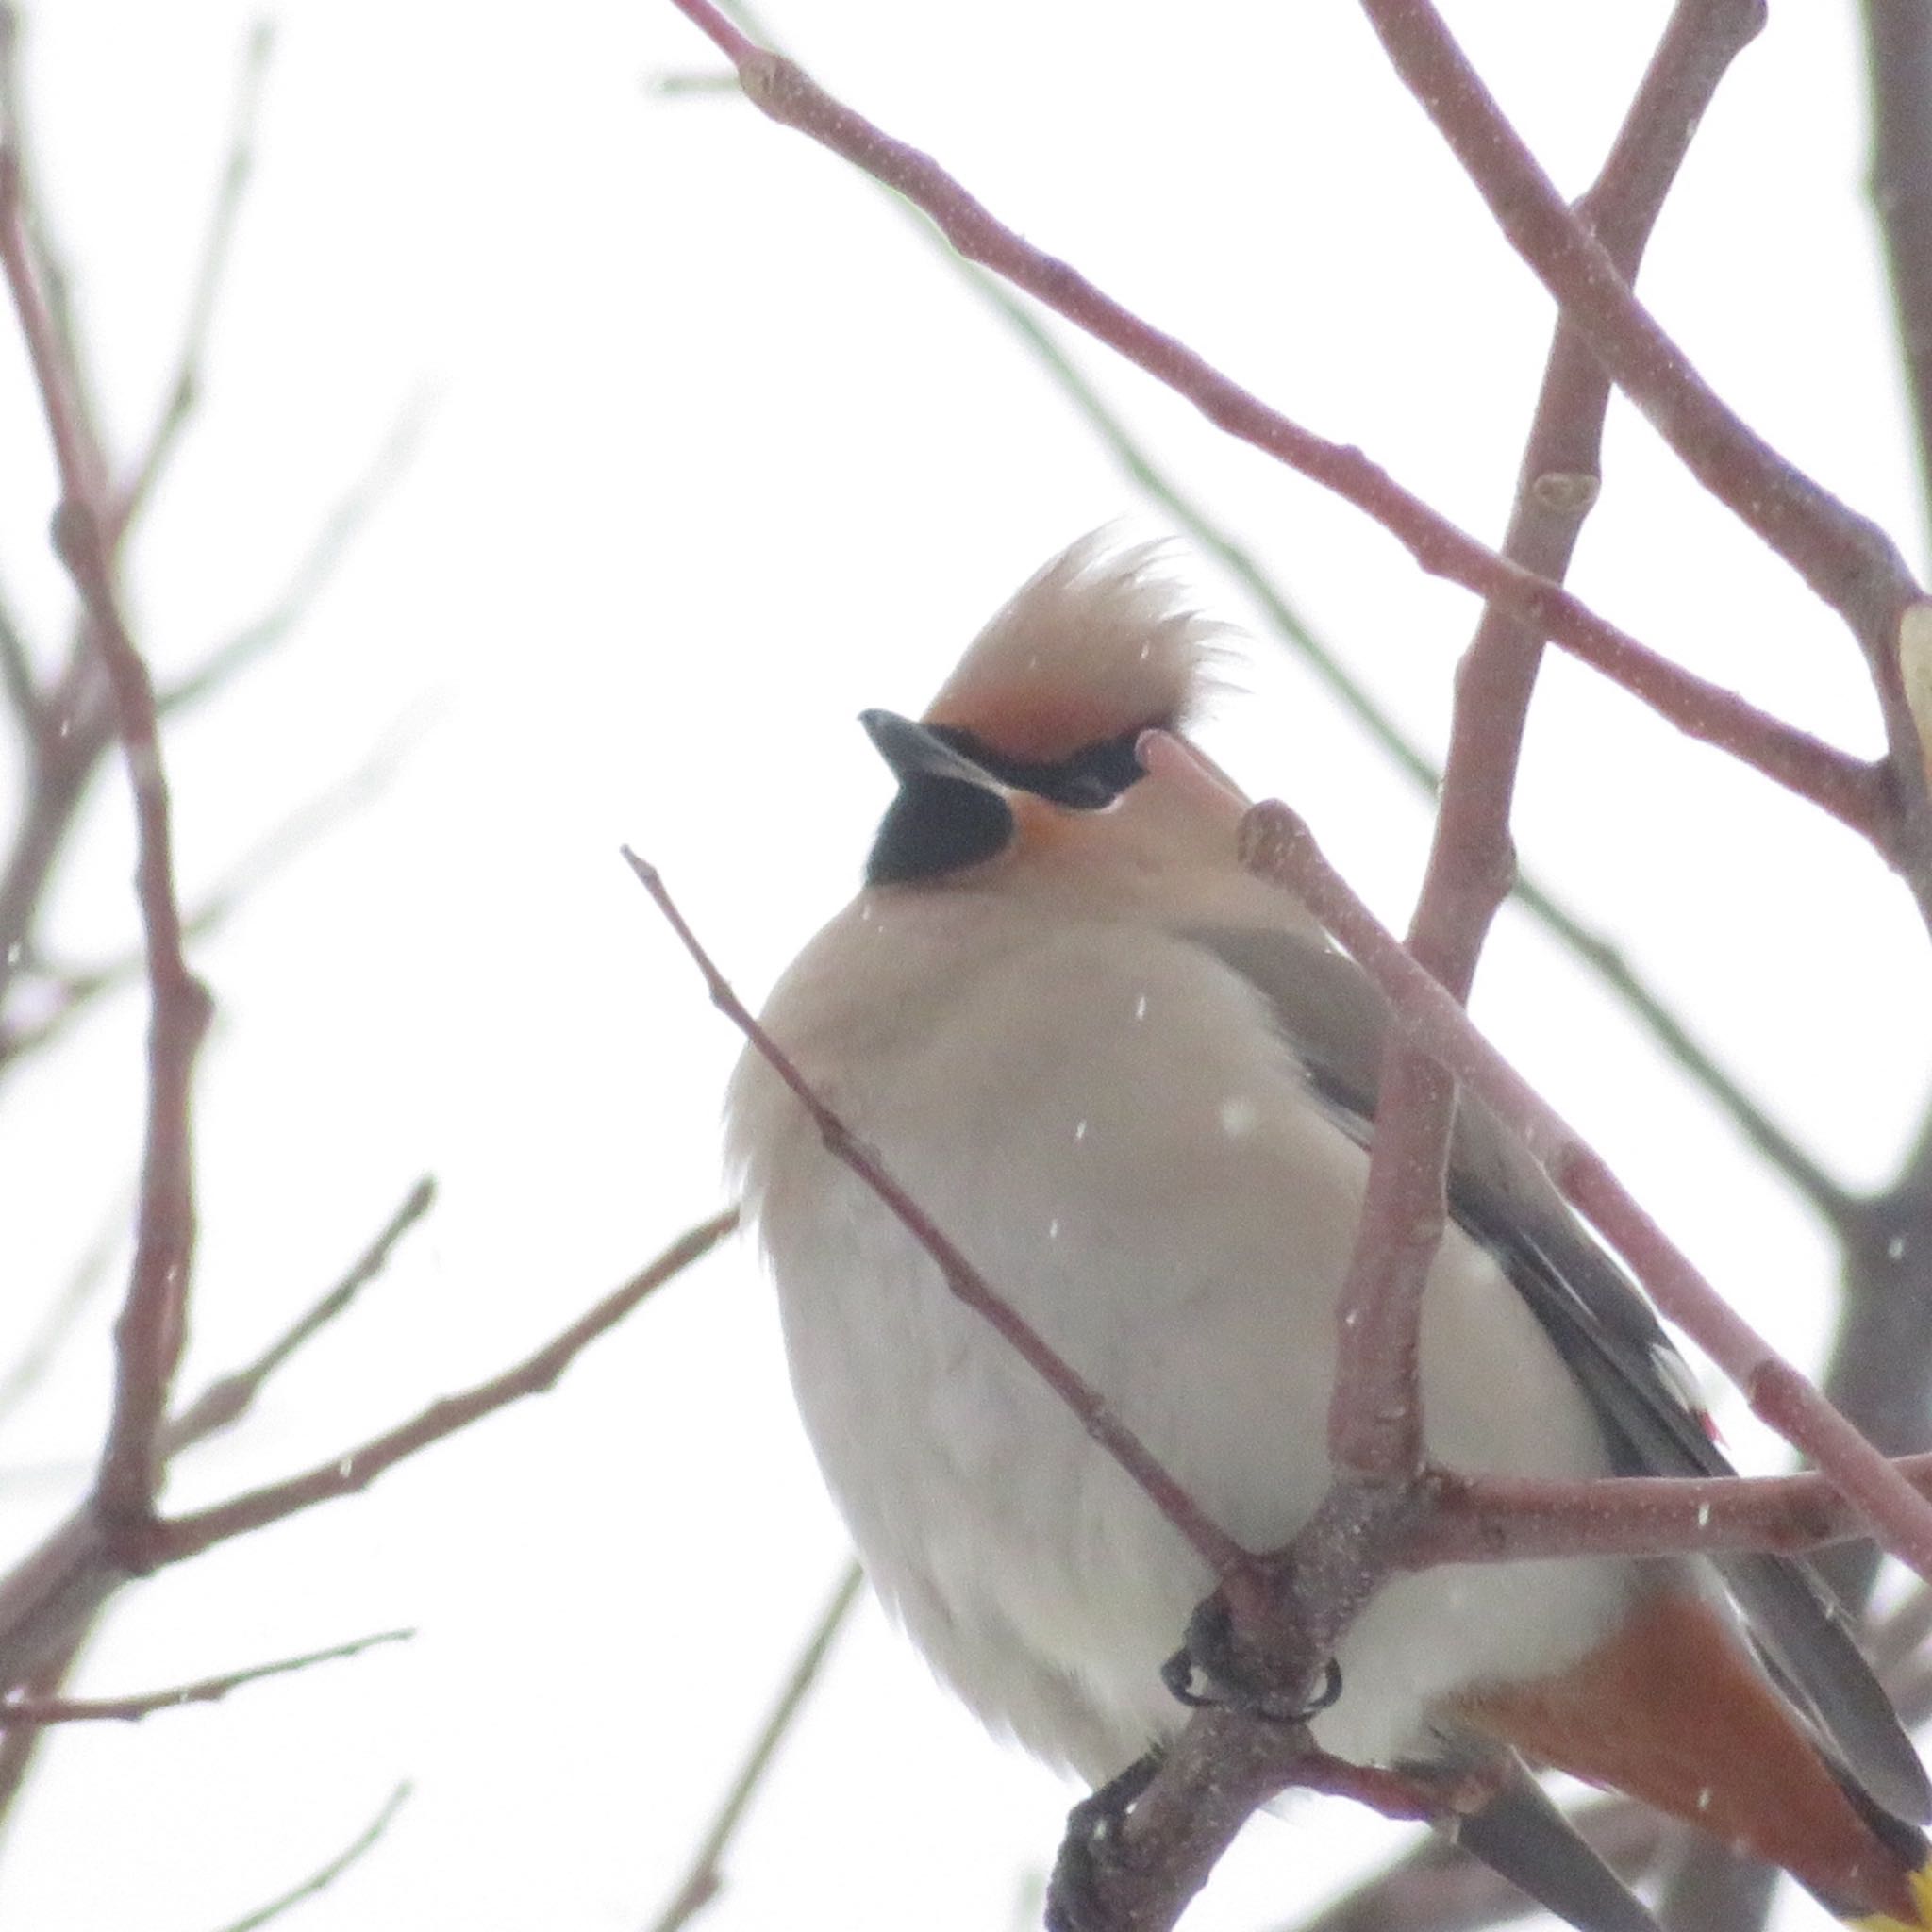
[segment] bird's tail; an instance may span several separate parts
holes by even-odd
[[[1903,1919],[1888,1912],[1858,1917],[1846,1922],[1859,1932],[1932,1932],[1932,1859],[1907,1874],[1907,1880],[1914,1908],[1913,1917]]]
[[[1842,1778],[1743,1651],[1727,1622],[1692,1594],[1662,1591],[1641,1602],[1619,1634],[1557,1678],[1491,1688],[1462,1700],[1464,1720],[1536,1761],[1628,1794],[1709,1832],[1737,1851],[1779,1865],[1859,1932],[1932,1932],[1932,1857],[1922,1831],[1881,1811]]]

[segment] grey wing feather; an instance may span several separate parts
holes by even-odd
[[[1491,1798],[1474,1813],[1457,1821],[1452,1834],[1458,1844],[1579,1932],[1658,1932],[1657,1920],[1576,1830],[1571,1822],[1512,1757],[1510,1775]]]
[[[1650,1307],[1612,1257],[1578,1221],[1524,1149],[1478,1101],[1462,1097],[1450,1166],[1450,1208],[1457,1223],[1492,1251],[1591,1400],[1621,1474],[1716,1476],[1734,1473],[1709,1438],[1674,1351]],[[1884,1811],[1917,1824],[1932,1815],[1932,1786],[1894,1710],[1845,1626],[1841,1610],[1808,1565],[1771,1555],[1734,1555],[1713,1558],[1775,1679],[1820,1731],[1854,1783]],[[1388,1018],[1383,996],[1355,963],[1334,950],[1280,931],[1212,927],[1189,934],[1266,996],[1287,1042],[1343,1129],[1365,1141],[1374,1113]]]

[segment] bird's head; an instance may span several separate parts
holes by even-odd
[[[978,885],[1074,891],[1080,883],[1159,871],[1185,839],[1187,813],[1144,769],[1136,750],[1148,730],[1180,733],[1193,719],[1215,684],[1217,627],[1179,604],[1173,587],[1156,572],[1158,545],[1109,550],[1096,534],[1078,541],[1031,578],[981,631],[919,722],[873,709],[861,721],[901,787],[883,820],[867,863],[868,886],[917,890]]]

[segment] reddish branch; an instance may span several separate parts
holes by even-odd
[[[1476,75],[1429,0],[1361,0],[1396,70],[1449,144],[1506,236],[1587,340],[1598,359],[1707,490],[1765,541],[1847,623],[1865,653],[1886,725],[1892,830],[1888,855],[1914,890],[1924,916],[1932,923],[1932,798],[1896,663],[1901,618],[1924,593],[1890,537],[1778,454],[1717,396],[1680,349],[1636,299],[1612,254],[1566,204]]]
[[[1818,1474],[1781,1477],[1640,1478],[1567,1482],[1490,1476],[1467,1477],[1438,1471],[1425,1477],[1431,1504],[1399,1554],[1402,1568],[1425,1569],[1441,1563],[1505,1561],[1588,1555],[1654,1555],[1666,1552],[1770,1551],[1795,1556],[1871,1534],[1869,1521],[1834,1482]],[[1921,1497],[1932,1497],[1932,1454],[1921,1454],[1887,1465]]]
[[[321,1503],[361,1491],[400,1462],[516,1401],[546,1392],[585,1349],[621,1322],[659,1288],[697,1261],[738,1225],[736,1210],[725,1210],[695,1227],[538,1351],[503,1374],[430,1405],[413,1419],[305,1473],[194,1513],[155,1523],[140,1548],[142,1561],[151,1567],[184,1560],[217,1543],[253,1531]]]
[[[737,1215],[728,1209],[688,1232],[644,1268],[530,1357],[495,1377],[429,1406],[413,1419],[302,1474],[182,1518],[155,1520],[131,1548],[125,1537],[110,1544],[94,1511],[83,1509],[62,1524],[0,1581],[0,1683],[19,1684],[92,1616],[135,1565],[147,1570],[187,1559],[218,1543],[331,1499],[359,1491],[398,1463],[517,1400],[545,1392],[581,1353],[660,1287],[700,1258],[737,1225]],[[346,1278],[252,1365],[220,1380],[169,1425],[161,1442],[170,1456],[233,1420],[252,1403],[264,1379],[325,1320],[337,1315],[426,1202],[419,1189]]]
[[[1588,1554],[1682,1554],[1735,1549],[1800,1550],[1869,1531],[1873,1486],[1834,1460],[1831,1474],[1766,1479],[1616,1479],[1565,1484],[1464,1477],[1438,1471],[1406,1487],[1340,1484],[1283,1560],[1248,1554],[1211,1526],[1090,1389],[953,1246],[742,1006],[651,869],[626,851],[628,861],[704,976],[713,1001],[808,1109],[831,1151],[882,1200],[938,1266],[952,1291],[988,1319],[1038,1371],[1152,1502],[1217,1568],[1245,1645],[1275,1681],[1292,1682],[1321,1664],[1330,1642],[1391,1569]],[[1441,1800],[1403,1781],[1399,1792],[1315,1752],[1304,1727],[1222,1709],[1196,1712],[1168,1753],[1159,1773],[1107,1838],[1107,1907],[1089,1923],[1121,1932],[1169,1925],[1252,1810],[1291,1785],[1341,1790],[1405,1816],[1434,1815]],[[1263,869],[1291,884],[1384,983],[1404,1024],[1432,1058],[1469,1081],[1564,1174],[1591,1158],[1547,1108],[1511,1104],[1521,1084],[1482,1043],[1453,999],[1335,882],[1344,901],[1320,890],[1311,841],[1306,853],[1286,861],[1272,847],[1257,855]],[[1932,1456],[1878,1470],[1927,1517],[1911,1484],[1932,1489]],[[1149,733],[1142,755],[1175,774],[1201,770],[1181,741]],[[1816,1439],[1815,1393],[1786,1429],[1802,1446]],[[1493,1091],[1473,1070],[1478,1049],[1511,1086]],[[1250,820],[1261,830],[1279,831],[1281,808],[1257,808]],[[1759,1343],[1753,1357],[1761,1372],[1772,1358]],[[1700,1334],[1694,1307],[1683,1325]]]
[[[1890,853],[1894,841],[1891,801],[1880,771],[1746,704],[1737,693],[1697,678],[1599,617],[1569,593],[1490,551],[1407,491],[1357,449],[1323,439],[1275,411],[1191,350],[1114,301],[1067,264],[1024,242],[924,154],[889,136],[823,91],[796,64],[751,43],[707,0],[673,0],[735,63],[747,96],[767,116],[804,132],[913,201],[939,225],[956,249],[1028,292],[1190,400],[1220,428],[1274,457],[1360,508],[1404,543],[1424,571],[1449,578],[1507,609],[1644,701],[1686,734],[1724,750],[1823,808]]]
[[[1620,1185],[1604,1162],[1482,1038],[1454,1000],[1382,925],[1328,863],[1304,823],[1283,805],[1271,801],[1252,808],[1242,839],[1252,870],[1294,892],[1382,988],[1405,1034],[1488,1104],[1523,1141],[1563,1193],[1624,1257],[1665,1315],[1684,1329],[1740,1390],[1754,1412],[1808,1457],[1866,1521],[1878,1541],[1922,1575],[1932,1576],[1932,1505],[1732,1308]]]
[[[1224,1583],[1238,1590],[1252,1566],[1252,1555],[1216,1525],[1108,1404],[983,1276],[817,1093],[784,1051],[741,1002],[669,895],[657,870],[625,847],[623,856],[704,977],[710,999],[800,1101],[821,1131],[828,1151],[872,1191],[938,1266],[950,1292],[988,1322],[1054,1391],[1093,1440],[1108,1453]]]
[[[79,592],[90,640],[107,677],[134,795],[138,850],[136,876],[150,988],[147,1116],[133,1272],[116,1329],[117,1367],[112,1419],[100,1465],[94,1499],[106,1524],[137,1528],[151,1517],[160,1466],[159,1435],[185,1337],[185,1309],[195,1232],[190,1103],[193,1063],[210,1014],[209,997],[186,963],[172,853],[169,796],[161,761],[154,688],[145,663],[129,636],[119,607],[111,546],[115,511],[97,441],[84,424],[75,381],[32,261],[17,154],[0,150],[0,258],[29,352],[54,446],[62,494],[54,521],[55,543]]]
[[[41,1675],[47,1657],[74,1648],[93,1614],[126,1576],[116,1551],[108,1547],[96,1513],[85,1504],[0,1576],[0,1686],[17,1687]],[[343,1274],[251,1362],[219,1377],[169,1420],[160,1439],[163,1457],[170,1459],[246,1415],[271,1376],[324,1327],[345,1312],[365,1286],[386,1266],[398,1241],[427,1211],[435,1197],[434,1182],[426,1177],[417,1182],[391,1218]],[[0,1739],[0,1754],[15,1740]]]
[[[1918,0],[1863,0],[1873,120],[1872,196],[1885,242],[1889,272],[1914,416],[1923,496],[1932,508],[1932,118],[1924,109],[1932,95],[1932,17]]]
[[[1005,228],[926,157],[881,133],[724,22],[708,0],[675,1],[730,56],[754,104],[841,154],[925,209],[962,255],[994,269],[1187,395],[1216,423],[1327,485],[1380,520],[1430,569],[1483,592],[1491,606],[1464,666],[1437,846],[1407,956],[1387,933],[1344,931],[1345,894],[1298,824],[1263,808],[1252,823],[1261,862],[1291,883],[1373,971],[1367,941],[1387,946],[1385,984],[1419,1050],[1393,1049],[1383,1099],[1330,1439],[1339,1468],[1404,1485],[1422,1470],[1421,1419],[1413,1403],[1417,1298],[1442,1220],[1441,1179],[1454,1101],[1450,1040],[1476,957],[1511,872],[1507,818],[1524,716],[1545,633],[1617,677],[1689,731],[1733,751],[1867,833],[1912,880],[1932,916],[1932,849],[1922,774],[1862,766],[1657,660],[1555,589],[1594,487],[1608,367],[1722,498],[1730,502],[1852,622],[1871,654],[1896,751],[1902,743],[1892,649],[1900,613],[1916,591],[1888,542],[1732,419],[1628,295],[1639,250],[1712,85],[1762,18],[1757,0],[1690,0],[1679,8],[1618,149],[1580,219],[1562,207],[1466,69],[1441,75],[1460,58],[1423,0],[1365,0],[1388,38],[1426,47],[1433,70],[1404,69],[1450,133],[1480,127],[1484,165],[1531,184],[1527,215],[1490,194],[1499,217],[1566,306],[1503,559],[1435,517],[1357,454],[1312,437]],[[1304,1650],[1338,1626],[1390,1566],[1592,1551],[1804,1547],[1876,1524],[1889,1545],[1923,1570],[1932,1558],[1932,1507],[1722,1303],[1553,1113],[1523,1110],[1485,1090],[1493,1106],[1527,1129],[1558,1182],[1634,1265],[1665,1307],[1737,1378],[1757,1411],[1817,1460],[1827,1476],[1762,1484],[1510,1485],[1432,1476],[1386,1511],[1339,1488],[1291,1553],[1291,1612],[1275,1633]],[[1324,1767],[1302,1738],[1259,1738],[1237,1717],[1198,1717],[1124,1826],[1113,1865],[1124,1887],[1099,1922],[1118,1926],[1168,1924],[1252,1806],[1290,1782],[1322,1786]],[[812,1110],[834,1151],[866,1176],[960,1291],[958,1256],[888,1180],[754,1026],[647,876],[724,1006]],[[1068,1396],[999,1296],[975,1280],[967,1296]]]
[[[0,1700],[0,1728],[39,1727],[91,1722],[134,1722],[166,1709],[220,1701],[241,1687],[358,1655],[378,1645],[408,1641],[414,1630],[397,1628],[308,1654],[211,1676],[164,1690],[116,1698],[92,1699],[12,1695]]]
[[[1387,1049],[1364,1208],[1338,1312],[1338,1362],[1329,1424],[1330,1456],[1338,1473],[1395,1481],[1413,1478],[1425,1457],[1420,1386],[1420,1327],[1424,1287],[1447,1220],[1445,1183],[1456,1103],[1455,1083],[1424,1055],[1392,1034]],[[1541,634],[1493,604],[1487,608],[1458,670],[1450,740],[1431,852],[1408,938],[1409,952],[1457,999],[1466,1002],[1488,931],[1515,877],[1509,814],[1527,712],[1541,658]],[[1599,177],[1579,207],[1580,219],[1600,232],[1621,274],[1630,280],[1697,125],[1730,61],[1762,24],[1762,0],[1683,0],[1675,10]],[[1536,406],[1503,556],[1552,582],[1565,575],[1584,518],[1596,497],[1609,383],[1581,337],[1559,321]]]
[[[0,1732],[0,1830],[5,1827],[35,1765],[43,1740],[43,1733],[36,1728],[23,1727]],[[44,1698],[56,1696],[79,1661],[89,1632],[84,1630],[66,1645],[55,1648],[16,1689],[23,1697]]]

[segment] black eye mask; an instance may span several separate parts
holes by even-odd
[[[1144,774],[1136,758],[1136,745],[1145,726],[1136,726],[1115,738],[1085,747],[1064,760],[1033,762],[1007,757],[988,747],[974,733],[955,727],[934,724],[929,733],[1003,784],[1075,809],[1097,809],[1109,804]]]

